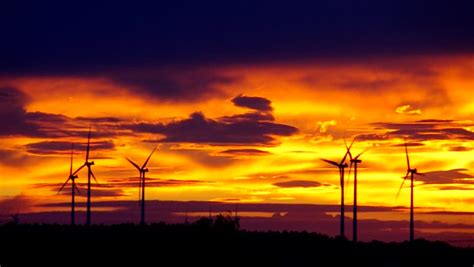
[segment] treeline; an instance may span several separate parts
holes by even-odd
[[[1,248],[0,263],[2,267],[17,266],[179,266],[335,266],[472,266],[474,258],[474,249],[454,247],[442,242],[434,242],[423,240],[416,240],[412,243],[354,242],[329,237],[321,234],[302,232],[260,232],[239,230],[239,218],[223,215],[212,218],[203,218],[192,223],[178,224],[170,224],[160,223],[142,226],[133,224],[76,226],[48,224],[7,224],[0,227]]]

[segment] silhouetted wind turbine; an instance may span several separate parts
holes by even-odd
[[[350,145],[344,156],[340,162],[338,164],[337,162],[325,159],[321,159],[321,160],[326,162],[337,167],[339,170],[340,177],[341,195],[340,219],[340,236],[341,238],[345,238],[344,223],[344,169],[348,167],[347,163],[345,162],[348,154],[348,152],[352,146],[354,141],[350,144]]]
[[[73,168],[73,160],[74,146],[72,143],[71,147],[71,151],[70,164],[69,176],[65,183],[64,183],[58,191],[58,195],[60,193],[69,181],[71,181],[71,225],[75,226],[75,193],[76,189],[79,193],[79,190],[75,183],[75,179],[79,177],[72,172]]]
[[[347,150],[347,152],[350,158],[350,162],[349,173],[347,183],[348,186],[350,179],[350,175],[352,167],[353,165],[354,167],[354,191],[353,195],[354,199],[353,204],[353,242],[357,242],[358,238],[357,234],[358,230],[357,223],[358,223],[357,216],[357,166],[362,162],[359,158],[362,154],[366,152],[368,149],[364,150],[355,157],[352,157],[352,153],[350,151],[350,147],[347,146],[347,143],[345,143]],[[356,138],[351,142],[353,143],[355,139]]]
[[[405,181],[408,177],[410,175],[411,180],[410,193],[411,197],[410,204],[410,233],[409,240],[412,241],[414,240],[414,175],[422,175],[424,174],[418,172],[416,168],[411,169],[410,162],[408,152],[408,147],[406,141],[405,142],[405,147],[407,166],[407,172],[405,176],[397,194],[397,199],[398,197],[405,182]]]
[[[90,225],[91,223],[91,175],[97,184],[98,183],[96,178],[93,172],[92,171],[91,166],[94,165],[94,161],[89,161],[90,148],[91,128],[92,127],[90,127],[88,135],[88,140],[87,145],[86,156],[84,164],[76,170],[73,174],[74,175],[78,173],[82,168],[87,167],[88,173],[87,197],[87,201],[86,220],[86,225]]]
[[[146,160],[142,166],[142,167],[138,166],[138,164],[137,164],[128,158],[126,158],[139,172],[139,177],[140,181],[139,186],[139,196],[140,194],[140,189],[141,191],[141,200],[140,198],[141,204],[141,211],[140,224],[143,225],[145,224],[145,173],[149,171],[146,167],[151,157],[157,148],[155,147]]]

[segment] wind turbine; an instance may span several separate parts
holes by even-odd
[[[359,158],[362,154],[366,152],[368,149],[364,150],[355,157],[352,157],[352,153],[350,151],[350,147],[347,146],[347,143],[345,143],[347,150],[347,152],[350,158],[350,162],[349,173],[347,183],[348,186],[350,179],[350,175],[352,167],[353,165],[354,167],[354,191],[353,195],[354,199],[353,204],[353,242],[357,242],[358,239],[357,234],[358,230],[357,223],[358,223],[357,216],[357,166],[362,162]],[[352,142],[353,143],[355,139],[355,138]]]
[[[339,170],[340,179],[341,193],[341,198],[340,217],[340,238],[345,238],[344,216],[345,211],[344,210],[344,169],[348,167],[347,163],[345,162],[348,154],[348,152],[352,146],[354,141],[352,141],[344,156],[340,162],[338,164],[337,162],[325,159],[321,159],[321,160],[326,162],[337,167]]]
[[[75,224],[75,193],[76,189],[79,193],[79,190],[75,183],[75,179],[79,177],[72,172],[73,168],[73,160],[74,146],[72,143],[71,147],[71,151],[70,164],[69,176],[65,183],[64,183],[58,191],[58,195],[60,193],[69,181],[71,181],[71,225],[74,226]]]
[[[414,175],[422,175],[424,174],[418,172],[416,168],[411,168],[410,163],[407,144],[405,139],[405,147],[407,166],[407,171],[402,183],[397,194],[397,199],[405,182],[409,175],[410,175],[411,180],[410,193],[411,197],[410,204],[410,234],[409,239],[411,243],[414,239]]]
[[[151,157],[157,148],[155,147],[141,167],[137,164],[128,158],[126,158],[139,172],[140,177],[139,175],[140,180],[139,185],[139,197],[140,195],[140,190],[141,192],[141,196],[140,200],[141,202],[141,211],[140,224],[143,225],[145,224],[145,173],[149,171],[147,167],[146,167]]]
[[[86,225],[90,225],[91,223],[91,175],[92,177],[96,183],[98,183],[96,178],[93,172],[92,171],[91,166],[94,165],[94,161],[89,161],[90,148],[91,128],[92,127],[90,127],[88,135],[88,139],[86,152],[86,156],[84,164],[76,170],[72,175],[76,175],[82,168],[87,167],[88,174],[87,195],[87,200],[86,221]]]

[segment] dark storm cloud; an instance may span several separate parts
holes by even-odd
[[[417,181],[421,181],[426,184],[474,184],[474,176],[464,173],[468,169],[452,169],[454,170],[440,171],[435,171],[427,172],[422,176],[417,176],[416,179]]]
[[[219,144],[232,144],[243,145],[262,144],[271,145],[275,143],[275,136],[289,136],[294,134],[298,131],[295,127],[274,122],[269,100],[259,97],[246,98],[242,96],[236,97],[236,104],[258,110],[253,112],[222,117],[217,119],[206,118],[201,112],[192,113],[189,118],[168,123],[151,123],[145,122],[133,124],[113,117],[88,118],[84,117],[72,118],[62,115],[37,112],[27,112],[24,108],[28,98],[22,92],[14,88],[0,88],[0,123],[5,126],[0,129],[0,135],[37,137],[44,138],[87,137],[89,126],[93,124],[93,138],[110,138],[119,135],[126,135],[135,134],[130,131],[161,134],[165,136],[160,142],[181,142]],[[26,145],[27,150],[32,153],[39,154],[63,153],[70,150],[70,143],[61,141],[45,141]],[[113,144],[109,141],[102,141],[97,149],[113,149]],[[80,144],[78,149],[83,149],[84,145]],[[94,145],[98,141],[92,141]]]
[[[175,69],[172,71],[148,71],[128,72],[116,74],[107,74],[110,79],[119,84],[134,89],[135,93],[145,94],[147,96],[157,97],[162,99],[178,101],[196,101],[209,96],[215,96],[221,95],[220,86],[237,82],[241,78],[232,76],[227,76],[210,71],[202,70],[191,70]]]
[[[3,127],[0,127],[0,136],[24,136],[38,138],[48,138],[79,137],[86,138],[89,130],[89,126],[93,124],[93,138],[112,137],[123,133],[119,127],[122,120],[117,118],[109,117],[88,118],[84,117],[73,118],[58,114],[54,114],[41,112],[27,112],[25,107],[28,102],[28,96],[18,89],[9,87],[0,88],[0,123]]]
[[[377,141],[384,140],[388,140],[392,138],[406,138],[410,140],[414,140],[413,144],[419,145],[421,141],[434,140],[474,140],[474,133],[466,129],[468,127],[473,127],[472,123],[468,122],[445,120],[424,120],[411,123],[392,123],[380,122],[371,124],[375,130],[383,133],[376,133],[362,134],[358,136],[358,140],[373,140]]]
[[[463,190],[461,191],[470,190],[474,190],[474,188],[471,188],[459,186],[442,186],[437,188],[440,190]]]
[[[457,152],[470,151],[474,149],[472,147],[462,146],[449,146],[447,147],[449,151],[455,151]]]
[[[10,135],[33,134],[38,134],[38,127],[35,125],[27,122],[27,113],[23,106],[27,103],[27,96],[20,91],[14,88],[6,87],[8,88],[0,88],[0,123],[2,126],[0,129],[0,135]]]
[[[40,129],[42,128],[38,124],[39,121],[62,123],[64,123],[64,116],[37,112],[30,113],[26,111],[24,107],[28,101],[28,97],[18,89],[9,87],[4,88],[0,88],[0,123],[2,126],[0,129],[0,135],[8,136],[23,135],[37,137],[42,137],[48,135]]]
[[[96,118],[90,117],[76,117],[75,120],[80,121],[82,121],[92,123],[117,123],[122,122],[122,119],[117,118],[113,117],[100,117]]]
[[[230,122],[221,121],[207,118],[201,112],[196,112],[191,114],[189,118],[168,123],[155,123],[157,124],[144,123],[134,124],[129,127],[136,132],[143,132],[161,134],[166,136],[160,142],[187,142],[191,143],[224,144],[248,145],[251,144],[266,144],[271,145],[276,140],[271,136],[289,136],[294,134],[298,131],[297,128],[287,125],[265,121],[253,120],[249,120]]]
[[[401,143],[392,145],[394,147],[405,147],[405,145],[409,147],[420,147],[425,145],[424,143],[418,142],[409,142],[407,141],[406,145],[405,143]]]
[[[176,187],[185,186],[200,185],[210,183],[206,181],[192,180],[180,180],[170,179],[150,178],[146,178],[146,187]],[[129,187],[138,187],[138,177],[130,177],[128,178],[111,178],[107,179],[107,182],[110,187],[126,188]]]
[[[120,188],[116,188],[112,189],[108,188],[107,189],[101,188],[92,188],[91,191],[91,195],[94,197],[118,197],[127,196],[127,194]],[[88,186],[84,185],[82,186],[78,186],[79,190],[80,191],[76,192],[76,196],[81,197],[87,197],[87,187]],[[72,186],[68,185],[64,187],[64,189],[59,193],[62,195],[70,195],[71,193],[71,187]],[[52,187],[51,190],[57,192],[57,190],[62,186],[58,184],[56,187]]]
[[[66,154],[70,153],[71,149],[71,142],[57,141],[41,141],[43,142],[32,143],[25,145],[27,151],[34,154]],[[91,150],[113,150],[115,146],[112,141],[92,141],[90,144]],[[74,143],[74,151],[86,151],[87,143]]]
[[[133,177],[125,178],[109,178],[104,181],[98,177],[100,184],[92,183],[92,195],[100,197],[113,197],[126,196],[125,189],[138,187],[138,178]],[[168,179],[146,178],[146,184],[147,188],[152,187],[174,187],[198,185],[210,183],[196,180],[180,180]],[[76,182],[79,192],[76,194],[85,198],[87,190],[87,177],[80,176]],[[44,188],[56,193],[64,183],[38,183],[32,186],[35,188]],[[69,195],[71,190],[71,185],[67,184],[61,192],[61,194]],[[67,177],[65,174],[65,181]]]
[[[26,113],[26,120],[32,123],[39,122],[55,124],[68,122],[69,118],[66,116],[59,114],[55,114],[40,112],[30,112]]]
[[[274,116],[270,113],[255,112],[251,112],[249,113],[239,114],[228,116],[224,116],[219,118],[220,121],[232,123],[232,122],[247,121],[274,121]]]
[[[94,188],[96,189],[91,189],[91,195],[95,197],[119,197],[128,195],[120,188],[111,189],[108,189]],[[83,197],[87,197],[87,186],[83,186],[79,188],[80,192],[76,196]],[[70,195],[70,189],[71,191],[70,187],[68,191],[67,189],[62,191],[62,194],[66,195]]]
[[[229,149],[221,152],[219,153],[226,154],[241,156],[262,156],[272,154],[269,152],[257,149],[253,149],[249,148],[247,149]]]
[[[271,101],[265,98],[261,97],[254,97],[242,95],[240,95],[232,99],[232,101],[236,106],[249,108],[252,109],[263,112],[268,112],[274,110],[271,106]]]
[[[368,133],[370,134],[360,134],[356,136],[358,141],[383,141],[388,140],[390,139],[388,135],[386,134]]]
[[[234,105],[253,109],[257,111],[252,112],[221,117],[216,119],[206,118],[204,114],[200,112],[191,113],[189,118],[168,123],[141,123],[129,125],[130,129],[136,132],[141,132],[161,134],[165,136],[160,142],[176,142],[203,143],[217,145],[225,144],[246,145],[253,145],[258,144],[271,145],[275,143],[275,138],[272,136],[290,136],[297,133],[298,129],[292,126],[273,122],[274,118],[272,114],[271,101],[262,97],[248,97],[240,95],[232,100]]]
[[[84,2],[72,4],[62,1],[9,1],[2,6],[3,15],[0,19],[3,40],[0,51],[0,72],[4,74],[74,74],[95,73],[105,70],[153,66],[256,62],[271,61],[306,60],[313,58],[337,58],[398,55],[439,54],[474,52],[473,17],[474,4],[471,0],[447,1],[373,1],[327,0],[322,1],[306,1],[292,4],[266,1],[250,1],[226,2],[208,1],[131,3],[123,1],[104,1],[92,4]]]
[[[319,182],[314,181],[298,180],[292,180],[290,181],[289,181],[273,183],[274,186],[285,188],[290,188],[299,187],[308,188],[317,187],[328,186],[327,184],[323,184]]]
[[[103,183],[100,181],[100,177],[98,177],[100,184],[98,184],[92,181],[91,188],[91,195],[95,197],[118,197],[127,195],[122,188],[114,187],[109,184]],[[76,181],[76,185],[80,191],[76,191],[76,195],[80,197],[87,197],[87,177],[79,174],[79,177]],[[63,182],[59,183],[38,183],[33,185],[34,188],[39,188],[48,189],[56,194],[63,184]],[[66,195],[70,195],[71,189],[71,183],[68,183],[59,194]],[[65,175],[64,182],[66,181],[68,175]]]
[[[61,115],[38,112],[27,112],[24,107],[28,102],[28,96],[18,89],[9,87],[0,88],[0,123],[3,127],[0,127],[0,136],[25,136],[36,137],[59,136],[61,135],[61,131],[50,131],[51,126],[56,125],[56,129],[60,125],[62,125],[68,121],[68,117]]]

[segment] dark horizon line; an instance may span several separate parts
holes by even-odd
[[[209,205],[222,206],[228,206],[232,207],[232,211],[236,210],[234,206],[252,208],[257,206],[266,210],[255,210],[258,211],[269,211],[270,213],[272,207],[278,208],[279,207],[299,207],[298,211],[307,211],[317,207],[320,208],[334,208],[338,212],[341,204],[324,204],[302,203],[289,203],[267,202],[256,203],[248,202],[234,202],[216,201],[194,200],[164,200],[155,199],[151,200],[146,200],[147,203],[154,203],[152,202],[160,203],[184,205],[188,204],[195,205],[205,205],[203,211],[208,212],[209,210]],[[364,205],[358,205],[358,210],[364,212],[380,212],[397,211],[397,209],[409,209],[409,206],[386,206]],[[124,207],[129,204],[136,205],[136,200],[103,200],[101,201],[94,201],[94,207],[99,208],[110,207],[109,204],[120,204],[115,207]],[[418,214],[437,214],[460,215],[474,215],[474,212],[468,211],[438,211],[419,211]],[[55,203],[47,203],[36,205],[34,207],[53,208],[70,207],[71,202],[57,202]],[[76,201],[76,207],[85,207],[86,202],[80,202]],[[415,207],[415,209],[432,209],[432,207],[423,207]],[[352,203],[345,204],[350,211],[352,208]],[[39,213],[37,212],[25,212],[28,213]]]

